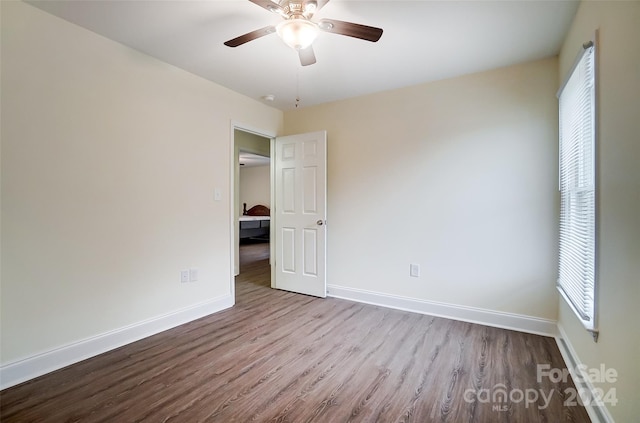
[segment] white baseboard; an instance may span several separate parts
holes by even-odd
[[[70,344],[4,365],[0,369],[0,389],[4,389],[94,356],[189,322],[233,306],[234,300],[231,295],[227,295],[216,298],[163,315]]]
[[[578,378],[574,377],[573,371],[584,364],[580,360],[573,347],[562,326],[558,323],[558,334],[556,337],[556,342],[566,364],[572,376],[575,385],[577,390],[585,389],[591,393],[590,398],[599,398],[600,396],[595,394],[595,388],[591,382],[585,378]],[[614,423],[614,419],[609,412],[606,406],[595,406],[592,404],[585,404],[585,408],[592,422],[593,423]]]
[[[328,296],[407,311],[430,315],[479,324],[541,335],[555,337],[557,333],[556,321],[529,316],[495,311],[471,307],[429,301],[380,293],[334,285],[328,285]]]

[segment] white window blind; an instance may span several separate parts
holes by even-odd
[[[588,330],[596,333],[595,314],[596,299],[595,293],[595,115],[595,47],[592,42],[586,45],[564,86],[559,90],[559,141],[560,145],[559,176],[559,185],[561,201],[559,250],[559,268],[558,289]]]

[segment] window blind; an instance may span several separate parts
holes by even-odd
[[[587,329],[595,332],[596,281],[595,274],[595,45],[589,42],[585,47],[565,84],[559,92],[559,185],[561,201],[559,241],[559,266],[558,289]]]

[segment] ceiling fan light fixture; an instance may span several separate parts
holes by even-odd
[[[304,49],[310,46],[318,35],[318,29],[317,25],[310,21],[303,18],[297,18],[284,21],[277,25],[276,30],[281,39],[289,46],[295,50],[299,50]]]

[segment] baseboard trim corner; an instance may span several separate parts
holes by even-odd
[[[0,367],[0,389],[5,389],[70,365],[153,335],[231,307],[234,305],[234,298],[228,294],[207,301],[105,333],[6,364]]]
[[[328,285],[328,296],[407,311],[430,315],[506,329],[546,336],[555,337],[557,333],[556,321],[529,316],[470,307],[411,298],[392,295],[335,285]]]
[[[564,329],[560,323],[557,323],[558,333],[555,339],[561,354],[569,370],[575,385],[578,390],[585,389],[590,393],[590,398],[598,398],[602,395],[595,393],[597,392],[591,381],[585,378],[576,379],[574,376],[574,371],[585,364],[579,358]],[[614,420],[606,406],[595,406],[591,403],[585,404],[585,408],[592,422],[593,423],[614,423]]]

